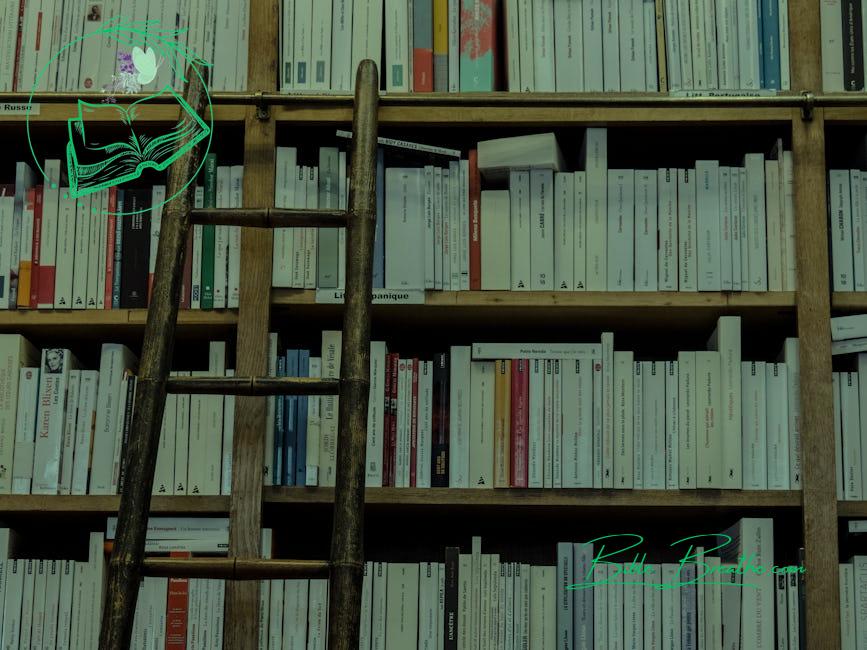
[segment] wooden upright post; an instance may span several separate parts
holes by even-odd
[[[236,402],[230,518],[229,555],[240,558],[259,557],[262,520],[262,501],[266,399],[261,397],[237,397]],[[243,227],[241,241],[242,272],[240,278],[240,304],[237,337],[236,376],[263,376],[267,374],[268,333],[270,328],[270,306],[272,255],[272,231]],[[243,203],[244,207],[271,207],[274,201],[276,133],[273,119],[259,120],[256,106],[249,106],[246,113],[244,137],[244,170]],[[279,12],[280,3],[272,0],[251,0],[249,42],[257,45],[252,48],[248,66],[248,90],[255,91],[276,91]],[[232,581],[226,583],[224,647],[228,650],[255,650],[258,644],[259,583],[255,581]]]
[[[798,336],[800,341],[801,437],[804,542],[806,575],[806,648],[840,648],[836,477],[830,339],[830,300],[827,219],[824,112],[816,109],[810,121],[803,121],[798,111],[792,111],[792,138],[796,223]],[[821,93],[821,39],[820,4],[814,0],[789,0],[792,52],[791,63],[793,91]]]

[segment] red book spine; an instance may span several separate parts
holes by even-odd
[[[420,48],[416,46],[413,50],[413,88],[414,92],[433,92],[433,51],[432,47]]]
[[[393,353],[386,353],[385,376],[385,387],[384,392],[385,398],[384,403],[383,432],[382,487],[388,487],[392,485],[390,481],[391,459],[389,444],[391,419],[390,407],[391,399],[391,374],[393,359]]]
[[[528,488],[528,456],[527,452],[529,421],[529,374],[528,359],[516,359],[512,361],[511,394],[511,434],[512,460],[510,473],[511,487]]]
[[[43,186],[40,185],[35,188],[34,203],[34,218],[32,248],[31,282],[29,304],[30,309],[37,309],[38,305],[40,276],[40,259],[41,237],[43,210]]]
[[[470,226],[469,273],[470,290],[481,291],[481,236],[480,213],[480,179],[477,161],[477,150],[472,148],[469,152],[469,204]]]
[[[19,76],[19,70],[21,59],[21,50],[23,38],[23,28],[25,9],[25,0],[19,0],[17,28],[17,37],[15,51],[15,63],[13,71],[13,90],[21,92],[26,89],[23,85],[23,81]]]
[[[165,650],[186,650],[189,596],[189,582],[187,578],[169,578],[168,583],[165,641]],[[188,558],[192,555],[187,551],[172,551],[169,557]]]
[[[115,240],[117,220],[117,191],[115,187],[109,188],[108,203],[108,214],[106,222],[106,268],[104,292],[104,309],[112,309],[113,284],[114,274],[115,252]]]
[[[193,239],[192,228],[189,229],[187,240],[184,261],[183,275],[180,308],[185,309],[190,309],[191,303],[191,288],[192,266],[192,251]]]
[[[412,374],[412,398],[410,408],[411,444],[410,449],[410,487],[416,487],[417,458],[418,414],[418,398],[419,376],[419,358],[413,358],[411,362]]]
[[[393,352],[391,395],[390,405],[391,417],[389,436],[389,455],[391,462],[389,485],[395,487],[396,466],[397,417],[398,397],[398,387],[399,355]]]

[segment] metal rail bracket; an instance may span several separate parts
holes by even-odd
[[[805,91],[801,94],[804,100],[801,108],[801,116],[803,121],[812,121],[813,117],[813,111],[815,103],[815,95],[810,91]]]

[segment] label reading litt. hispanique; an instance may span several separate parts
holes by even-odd
[[[375,289],[372,293],[372,304],[425,304],[425,294],[424,290],[390,289]],[[316,289],[315,302],[318,304],[342,304],[344,301],[344,290],[340,289]]]
[[[26,103],[4,103],[0,103],[0,115],[26,115],[29,109],[30,115],[39,115],[41,105],[37,103],[30,104]]]

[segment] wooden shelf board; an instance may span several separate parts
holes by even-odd
[[[752,308],[794,309],[796,302],[795,292],[771,292],[761,293],[749,292],[727,293],[657,292],[539,292],[503,291],[426,291],[424,307],[498,308],[503,307],[556,307],[630,309],[645,307],[680,308]],[[274,289],[272,293],[272,304],[279,306],[316,305],[314,290]],[[422,305],[374,305],[374,309],[381,306],[404,306],[414,309]]]
[[[69,119],[77,117],[78,113],[77,103],[64,103],[50,104],[42,103],[40,107],[39,115],[30,115],[30,122],[36,124],[64,123]],[[155,105],[140,108],[136,116],[136,122],[175,122],[178,118],[178,108],[170,105]],[[236,122],[244,122],[247,107],[238,105],[215,105],[213,117],[215,123]],[[26,114],[7,115],[0,115],[0,124],[12,124],[23,125],[27,120]],[[88,123],[109,125],[114,123],[110,120],[91,119]],[[22,96],[22,103],[27,103],[27,96]]]
[[[41,311],[27,310],[0,311],[0,332],[56,331],[62,329],[80,330],[113,328],[136,329],[143,328],[146,322],[147,309],[114,309],[110,310]],[[237,323],[237,310],[218,310],[214,311],[196,310],[181,310],[178,319],[178,329],[182,331],[189,328],[208,327],[231,327]]]
[[[867,501],[838,501],[837,508],[838,517],[867,517]]]
[[[867,95],[865,95],[865,102],[864,106],[856,107],[851,106],[839,107],[827,107],[823,109],[825,122],[838,123],[851,123],[855,124],[862,123],[867,123]]]
[[[120,496],[68,496],[46,495],[0,495],[0,514],[9,515],[15,514],[40,516],[47,514],[76,514],[109,515],[117,512],[120,500]],[[227,514],[229,509],[229,496],[156,496],[151,499],[151,513],[200,514]]]
[[[832,295],[832,309],[843,311],[867,311],[867,292],[834,292]]]
[[[643,124],[647,123],[678,124],[686,122],[710,124],[717,123],[747,124],[751,123],[788,122],[801,115],[797,109],[782,107],[712,107],[671,105],[648,107],[618,106],[615,102],[607,106],[574,106],[562,105],[542,106],[529,101],[524,105],[501,106],[452,101],[447,98],[430,98],[427,102],[416,105],[390,105],[388,99],[383,97],[379,113],[379,123],[383,126],[405,126],[409,123],[418,126],[477,126],[519,125],[540,127],[560,125],[603,124]],[[304,104],[274,107],[272,112],[277,122],[340,123],[350,124],[352,120],[351,101],[347,101],[321,105]]]
[[[370,507],[409,507],[425,509],[442,507],[457,508],[491,508],[604,509],[613,507],[640,508],[773,508],[801,508],[801,495],[800,491],[746,491],[718,490],[670,491],[666,490],[504,489],[485,490],[444,488],[366,488],[365,503]],[[264,499],[266,506],[297,505],[327,505],[333,502],[333,488],[273,488],[265,488]]]
[[[492,319],[515,326],[538,326],[542,317],[546,325],[570,325],[580,318],[580,323],[588,327],[609,327],[616,325],[674,327],[678,329],[711,327],[718,316],[726,314],[742,314],[746,323],[751,320],[769,323],[791,320],[795,313],[796,297],[793,292],[773,293],[697,293],[675,292],[650,293],[592,292],[534,292],[478,291],[448,292],[428,291],[424,305],[410,305],[378,304],[373,306],[372,317],[380,322],[435,327],[456,323],[487,325]],[[271,304],[296,316],[316,322],[315,318],[332,319],[341,313],[341,305],[315,304],[315,291],[274,289]]]

